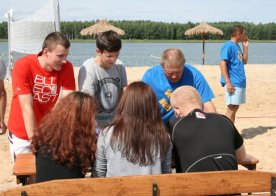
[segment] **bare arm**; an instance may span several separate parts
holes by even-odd
[[[243,162],[246,158],[246,153],[244,145],[243,145],[235,151],[236,158],[238,163],[239,163]]]
[[[248,60],[248,50],[249,42],[247,37],[245,37],[242,43],[243,47],[243,60],[244,64],[247,64]]]
[[[203,108],[204,112],[211,113],[217,113],[216,109],[214,105],[211,100],[209,101],[204,103],[204,107]]]
[[[26,131],[29,139],[33,136],[33,132],[36,127],[36,122],[35,115],[33,109],[33,99],[31,94],[25,94],[23,95],[18,95],[19,100],[22,112],[22,114]]]
[[[256,164],[259,163],[259,160],[251,155],[250,155],[246,153],[244,145],[243,144],[240,148],[235,151],[237,162],[239,164],[243,166],[249,170],[255,170],[256,168]]]
[[[4,119],[5,121],[5,116],[7,100],[7,96],[6,91],[4,85],[4,81],[2,80],[0,80],[0,123],[1,123],[0,125],[2,129],[2,132],[0,132],[0,135],[5,134],[7,129]]]
[[[231,82],[230,79],[227,69],[226,61],[224,60],[223,59],[220,63],[221,74],[222,74],[225,80],[227,88],[227,90],[230,94],[234,92],[234,87]]]

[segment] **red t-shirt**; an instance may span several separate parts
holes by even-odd
[[[23,139],[28,139],[23,119],[21,107],[19,102],[18,95],[27,94],[32,94],[33,98],[33,108],[37,125],[42,118],[55,104],[59,97],[61,87],[65,90],[75,90],[75,81],[73,67],[70,62],[65,63],[60,71],[54,71],[48,72],[43,69],[40,65],[38,61],[38,55],[27,55],[17,61],[12,72],[12,83],[13,95],[11,105],[9,118],[8,123],[8,129],[17,137]]]

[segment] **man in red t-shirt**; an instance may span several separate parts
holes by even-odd
[[[58,32],[53,32],[48,35],[43,42],[42,51],[37,55],[28,55],[23,57],[16,62],[12,74],[12,84],[13,94],[8,124],[10,147],[11,152],[15,158],[16,154],[31,152],[30,141],[34,130],[42,118],[56,103],[59,97],[60,91],[62,87],[62,96],[65,96],[69,93],[75,90],[75,79],[72,64],[66,60],[69,52],[70,43],[64,35]]]

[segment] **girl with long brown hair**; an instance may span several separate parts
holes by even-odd
[[[89,168],[93,163],[95,158],[96,144],[95,119],[96,108],[95,99],[86,93],[80,92],[72,92],[60,101],[53,110],[48,113],[42,120],[38,128],[34,132],[32,139],[32,147],[36,157],[36,182],[40,182],[55,179],[80,178],[84,177]]]
[[[101,131],[98,137],[96,159],[92,174],[97,177],[121,176],[136,175],[171,173],[171,150],[172,148],[169,135],[162,121],[156,97],[150,86],[143,82],[134,82],[128,86],[122,96],[120,101],[117,106],[113,123],[112,125],[105,128]]]

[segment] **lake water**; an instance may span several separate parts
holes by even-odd
[[[186,58],[186,62],[192,64],[202,64],[201,54],[202,52],[202,43],[123,43],[123,46],[120,55],[119,59],[123,61],[126,66],[148,66],[158,64],[160,60],[160,57],[163,51],[168,48],[177,48],[181,49],[184,53]],[[249,64],[276,64],[276,43],[250,43],[249,50]],[[80,66],[84,60],[92,56],[95,56],[95,43],[71,43],[70,53],[68,59],[72,62],[74,66]],[[219,55],[221,47],[225,43],[206,43],[205,46],[206,55],[205,64],[215,65],[219,63]],[[7,42],[0,42],[0,54],[2,54],[5,61],[7,62]],[[18,59],[17,58],[22,55],[16,54],[14,59]]]

